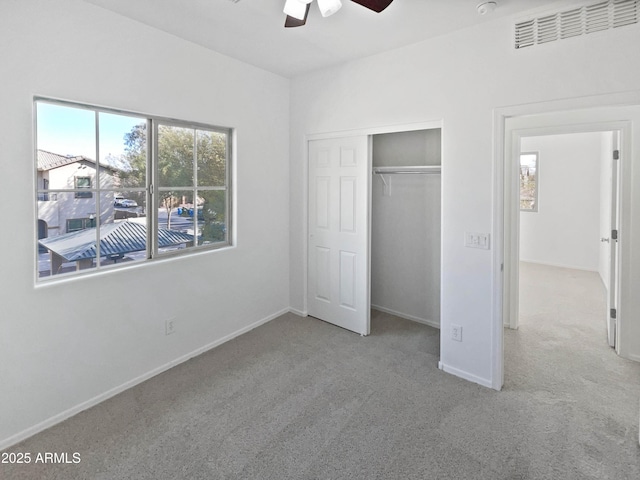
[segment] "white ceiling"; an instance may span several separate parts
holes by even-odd
[[[313,2],[306,26],[284,29],[285,16],[282,12],[285,0],[241,0],[237,3],[226,0],[86,0],[84,1],[110,10],[213,50],[286,77],[291,77],[325,67],[414,43],[452,31],[468,27],[503,16],[518,14],[524,11],[566,3],[566,0],[497,0],[499,6],[491,15],[479,16],[475,7],[481,0],[395,0],[384,12],[376,13],[348,0],[342,0],[343,8],[331,17],[323,18]]]

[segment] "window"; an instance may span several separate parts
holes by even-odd
[[[538,212],[538,190],[539,177],[538,152],[528,152],[520,155],[520,211]]]
[[[91,177],[75,177],[75,188],[76,190],[75,194],[75,198],[92,198],[93,196],[92,191],[82,191],[91,189]]]
[[[79,218],[77,219],[67,219],[66,232],[69,233],[89,228],[95,227],[95,218]]]
[[[35,98],[36,121],[37,219],[49,225],[49,236],[38,240],[39,253],[37,279],[65,274],[72,275],[87,269],[114,268],[118,265],[216,248],[230,245],[230,185],[231,129],[166,119],[40,98]]]

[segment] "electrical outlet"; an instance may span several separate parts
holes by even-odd
[[[176,320],[175,318],[171,318],[166,320],[165,327],[165,335],[169,335],[174,333],[176,325],[175,324]]]
[[[458,325],[452,325],[451,328],[451,336],[452,340],[462,342],[462,326]]]

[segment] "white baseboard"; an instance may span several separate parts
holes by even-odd
[[[529,260],[520,258],[520,262],[548,266],[562,268],[585,271],[598,273],[598,268],[594,269],[588,268],[572,265],[562,264],[551,262],[546,262],[533,260]]]
[[[202,354],[210,350],[266,323],[290,311],[289,307],[281,310],[215,341],[208,344],[137,377],[75,406],[18,433],[0,441],[0,450],[4,450],[73,416],[147,380],[176,366],[192,358]]]
[[[492,383],[490,380],[482,378],[459,369],[446,365],[440,361],[438,363],[438,368],[442,370],[447,373],[454,375],[468,381],[478,384],[485,387],[494,389]]]
[[[626,357],[628,357],[628,359],[633,361],[640,362],[640,355],[630,354]]]
[[[306,317],[308,316],[308,312],[292,308],[289,308],[289,312],[302,317]]]
[[[371,308],[378,311],[389,314],[405,319],[430,326],[439,329],[440,327],[439,322],[422,318],[415,316],[396,311],[388,308],[372,304]]]

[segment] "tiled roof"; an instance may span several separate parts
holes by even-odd
[[[95,160],[87,157],[76,155],[78,156],[65,156],[39,149],[37,152],[38,156],[37,161],[37,167],[38,171],[45,171],[82,161],[86,161],[95,165]],[[108,165],[102,162],[100,166],[114,171],[117,169],[110,165]]]
[[[116,223],[100,225],[100,256],[117,255],[146,250],[146,225],[125,221]],[[69,262],[96,257],[96,227],[82,230],[62,235],[38,240],[41,245],[59,255]],[[158,229],[158,246],[162,248],[194,241],[193,235],[166,229]]]
[[[45,171],[49,170],[84,160],[92,161],[81,156],[65,156],[42,150],[38,150],[37,153],[38,154],[37,163],[39,171]]]

